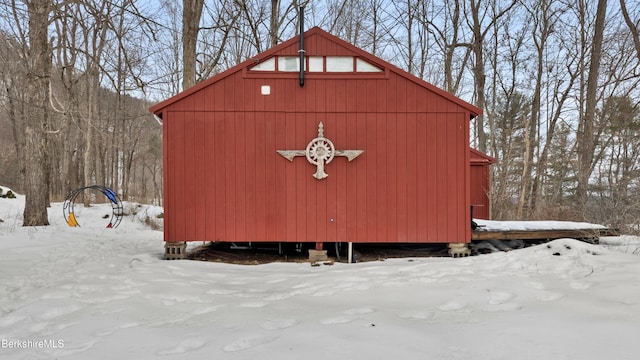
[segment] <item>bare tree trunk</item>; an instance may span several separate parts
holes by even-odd
[[[545,173],[549,165],[549,154],[552,150],[551,148],[554,144],[557,125],[561,117],[564,103],[569,99],[569,94],[577,77],[577,73],[569,75],[569,82],[561,93],[557,88],[554,91],[553,98],[557,98],[558,104],[555,111],[550,119],[548,119],[548,125],[546,131],[546,140],[538,161],[538,169],[533,183],[532,194],[533,198],[532,209],[537,216],[546,210],[542,206],[542,195],[543,183],[546,177]]]
[[[531,177],[532,173],[534,148],[537,137],[535,133],[536,123],[534,116],[536,109],[532,106],[531,114],[525,121],[525,130],[524,145],[525,149],[522,174],[520,186],[520,191],[516,219],[523,219],[525,216],[525,211],[527,209],[530,198]]]
[[[447,39],[443,39],[444,47],[444,62],[445,84],[445,89],[452,94],[456,94],[459,82],[454,82],[453,73],[453,57],[458,41],[458,35],[460,20],[460,5],[459,0],[455,0],[452,15],[452,34],[451,43],[447,43]]]
[[[407,1],[407,6],[405,15],[407,20],[407,72],[415,75],[414,68],[414,57],[415,57],[413,45],[413,41],[414,23],[415,15],[410,1]]]
[[[270,40],[269,47],[272,47],[278,44],[279,17],[280,5],[280,0],[271,0],[270,20],[269,31],[269,38]]]
[[[199,30],[199,25],[202,14],[204,0],[183,0],[183,26],[182,35],[183,57],[183,77],[182,86],[184,90],[196,84],[196,53],[197,41]]]
[[[636,26],[633,21],[630,17],[628,11],[626,7],[625,0],[619,0],[622,14],[625,21],[631,33],[638,58],[640,60],[640,37],[637,24]]]
[[[94,118],[97,114],[96,98],[97,75],[95,70],[89,69],[87,75],[87,110],[85,122],[86,122],[86,128],[84,136],[85,137],[83,159],[83,186],[90,186],[92,183],[92,168],[96,168],[92,164],[95,155],[93,139],[94,137]],[[88,205],[89,199],[85,196],[85,205]]]
[[[513,0],[508,6],[501,10],[496,9],[498,4],[495,0],[492,4],[490,0],[471,0],[469,6],[470,6],[471,18],[470,25],[473,36],[472,43],[465,45],[470,47],[475,57],[475,61],[472,70],[475,80],[476,106],[484,110],[486,100],[485,91],[486,76],[485,72],[484,55],[484,40],[487,33],[492,27],[495,27],[499,19],[511,10],[519,0]],[[484,129],[484,119],[483,115],[479,115],[476,119],[476,125],[477,147],[481,152],[486,152],[487,140],[487,136]],[[490,22],[484,30],[482,28],[484,21],[485,14],[481,14],[481,10],[483,1],[493,6],[493,14],[491,15]]]
[[[47,207],[48,203],[47,162],[46,155],[47,151],[46,128],[48,116],[48,95],[51,61],[48,43],[48,32],[50,5],[49,0],[34,0],[26,3],[29,14],[29,26],[28,33],[30,49],[28,58],[29,66],[27,77],[27,95],[30,101],[24,128],[24,146],[23,159],[25,172],[24,176],[26,197],[23,226],[35,226],[48,225]]]
[[[577,204],[579,213],[585,213],[587,200],[589,179],[592,172],[592,167],[596,143],[595,126],[597,92],[598,80],[602,50],[603,37],[606,13],[607,0],[599,0],[597,7],[589,70],[588,74],[585,101],[585,111],[580,120],[579,128],[577,136],[578,166],[576,196]]]
[[[537,134],[537,130],[540,123],[540,113],[542,90],[542,81],[544,70],[544,56],[546,48],[546,44],[552,24],[549,24],[550,10],[550,4],[545,0],[538,2],[538,14],[532,14],[533,24],[534,24],[532,37],[536,48],[536,62],[535,85],[532,102],[531,111],[531,117],[528,122],[525,140],[525,154],[520,195],[517,213],[519,218],[523,218],[525,214],[525,210],[533,211],[535,199],[532,192],[535,185],[532,178],[532,174],[534,158],[534,148],[539,145],[539,140]],[[538,167],[537,174],[545,170]]]
[[[486,77],[484,68],[483,35],[481,28],[481,21],[479,12],[481,0],[471,0],[471,14],[473,19],[472,26],[473,40],[471,44],[471,49],[475,57],[475,62],[472,70],[475,80],[476,104],[480,109],[484,109],[485,105],[485,89]],[[484,128],[484,119],[483,115],[478,115],[475,121],[477,141],[477,148],[482,152],[486,152],[487,137]]]

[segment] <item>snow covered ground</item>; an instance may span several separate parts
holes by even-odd
[[[606,227],[601,225],[582,222],[556,221],[498,221],[478,219],[473,219],[477,224],[481,226],[483,230],[492,231],[525,230],[575,230],[598,229],[603,229]]]
[[[110,207],[76,208],[82,228],[70,228],[65,225],[60,204],[54,204],[50,212],[51,227],[27,228],[20,226],[24,197],[0,200],[0,277],[0,359],[419,359],[638,359],[640,351],[636,343],[640,328],[640,240],[635,237],[606,238],[597,246],[566,239],[520,250],[465,258],[422,258],[314,267],[299,262],[249,266],[199,262],[163,260],[162,232],[150,230],[141,216],[127,216],[118,229],[106,229]]]

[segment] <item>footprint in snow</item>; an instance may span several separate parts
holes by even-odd
[[[372,308],[368,307],[364,307],[362,308],[355,308],[344,311],[344,314],[349,315],[360,315],[369,314],[374,312],[376,311]]]
[[[306,288],[311,286],[311,283],[301,283],[291,286],[291,288],[296,289]]]
[[[223,306],[224,305],[213,305],[215,306],[211,306],[194,310],[192,313],[195,315],[201,315],[217,311],[218,309],[219,308]]]
[[[131,323],[126,323],[122,325],[110,328],[97,333],[96,336],[101,337],[111,335],[120,330],[135,327],[140,325],[139,323],[133,322]]]
[[[491,312],[507,312],[521,310],[522,306],[516,303],[511,302],[497,305],[490,305],[485,308],[484,311]]]
[[[329,289],[325,289],[316,292],[311,295],[311,296],[318,297],[322,297],[331,296],[335,294],[335,291]]]
[[[9,327],[27,318],[26,317],[26,316],[13,315],[10,315],[0,318],[0,327]]]
[[[313,286],[315,287],[306,287],[298,288],[294,291],[290,292],[292,296],[302,296],[313,295],[323,291],[321,287],[317,286]]]
[[[279,330],[288,328],[293,326],[297,324],[297,321],[294,319],[275,319],[262,323],[261,327],[266,330]]]
[[[265,297],[264,300],[269,301],[277,301],[286,299],[291,297],[292,295],[288,293],[280,293],[276,294],[272,294]]]
[[[102,296],[98,298],[97,297],[93,298],[88,298],[83,295],[75,294],[73,295],[79,299],[78,301],[84,304],[94,305],[97,304],[103,304],[114,301],[127,299],[131,297],[130,295],[122,294],[116,294],[108,296]]]
[[[249,308],[261,308],[266,306],[268,304],[265,302],[248,302],[239,305],[240,307]]]
[[[356,318],[352,316],[337,316],[339,317],[334,317],[321,320],[320,323],[323,325],[329,325],[344,324],[349,323],[355,320]]]
[[[54,300],[61,299],[66,299],[69,297],[68,292],[54,292],[50,293],[47,293],[41,296],[40,295],[40,299]]]
[[[537,297],[539,300],[547,302],[548,301],[554,301],[559,299],[563,297],[565,295],[558,293],[556,293],[548,291],[544,291],[543,293],[537,296]]]
[[[69,305],[67,306],[51,308],[41,315],[41,318],[46,320],[50,320],[69,314],[73,313],[81,309],[82,308],[76,305]]]
[[[491,291],[489,294],[489,298],[488,303],[491,305],[500,305],[505,303],[512,299],[515,296],[512,294],[507,292],[495,291]]]
[[[403,312],[399,314],[399,317],[403,319],[418,320],[425,320],[434,318],[434,314],[433,312],[425,311],[416,311],[414,312]]]
[[[233,295],[239,292],[235,290],[221,289],[213,289],[211,290],[206,291],[206,294],[211,295]]]
[[[65,341],[65,347],[57,351],[56,352],[56,358],[60,357],[64,357],[83,352],[88,350],[92,348],[97,342],[97,338],[92,340],[84,343],[75,343],[70,346]]]
[[[40,323],[36,323],[30,326],[29,330],[33,333],[38,333],[46,329],[50,326],[50,323],[46,322],[38,322]]]
[[[235,286],[239,286],[246,285],[247,283],[246,281],[236,280],[237,281],[232,281],[225,283],[228,285]]]
[[[359,282],[343,282],[345,283],[340,283],[334,286],[334,289],[344,291],[363,291],[367,290],[371,288],[371,285],[367,283]]]
[[[278,278],[276,279],[270,280],[265,283],[269,284],[277,284],[289,280],[286,278]]]
[[[275,341],[278,337],[272,335],[268,336],[262,335],[251,335],[253,336],[242,337],[223,347],[224,352],[234,352],[246,350],[251,348],[269,343]]]
[[[512,293],[501,291],[490,291],[488,298],[488,306],[484,310],[489,312],[506,311],[512,311],[519,310],[522,308],[519,304],[509,301],[515,297]]]
[[[359,315],[363,315],[368,314],[375,312],[374,308],[366,307],[360,308],[354,308],[343,311],[344,316],[338,316],[324,319],[319,321],[321,324],[326,325],[344,324],[349,323],[359,318]]]
[[[458,311],[463,309],[467,307],[467,305],[463,303],[456,301],[451,301],[439,306],[438,309],[442,311]]]
[[[586,290],[592,287],[593,285],[592,283],[588,282],[572,282],[571,284],[570,282],[570,287],[575,290]]]
[[[196,338],[192,338],[184,340],[179,343],[173,348],[157,352],[157,355],[168,355],[181,354],[201,348],[208,343],[202,339]]]
[[[526,285],[527,286],[532,289],[540,290],[544,290],[545,289],[545,285],[543,283],[537,282],[527,282]]]

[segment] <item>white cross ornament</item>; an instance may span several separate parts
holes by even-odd
[[[310,141],[305,150],[276,150],[280,155],[292,162],[296,156],[305,156],[309,162],[317,167],[316,173],[312,176],[319,180],[326,178],[328,175],[324,170],[325,165],[330,163],[335,156],[343,156],[347,157],[348,161],[351,161],[363,153],[363,150],[336,150],[332,142],[328,139],[324,137],[324,127],[321,121],[318,126],[318,137],[317,137]]]

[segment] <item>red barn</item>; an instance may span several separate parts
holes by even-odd
[[[300,73],[300,42],[297,37],[284,42],[149,109],[163,120],[164,164],[165,242],[172,243],[191,241],[315,243],[318,250],[326,243],[341,242],[368,243],[470,243],[470,174],[469,121],[482,112],[478,108],[316,27],[304,33],[304,73]]]

